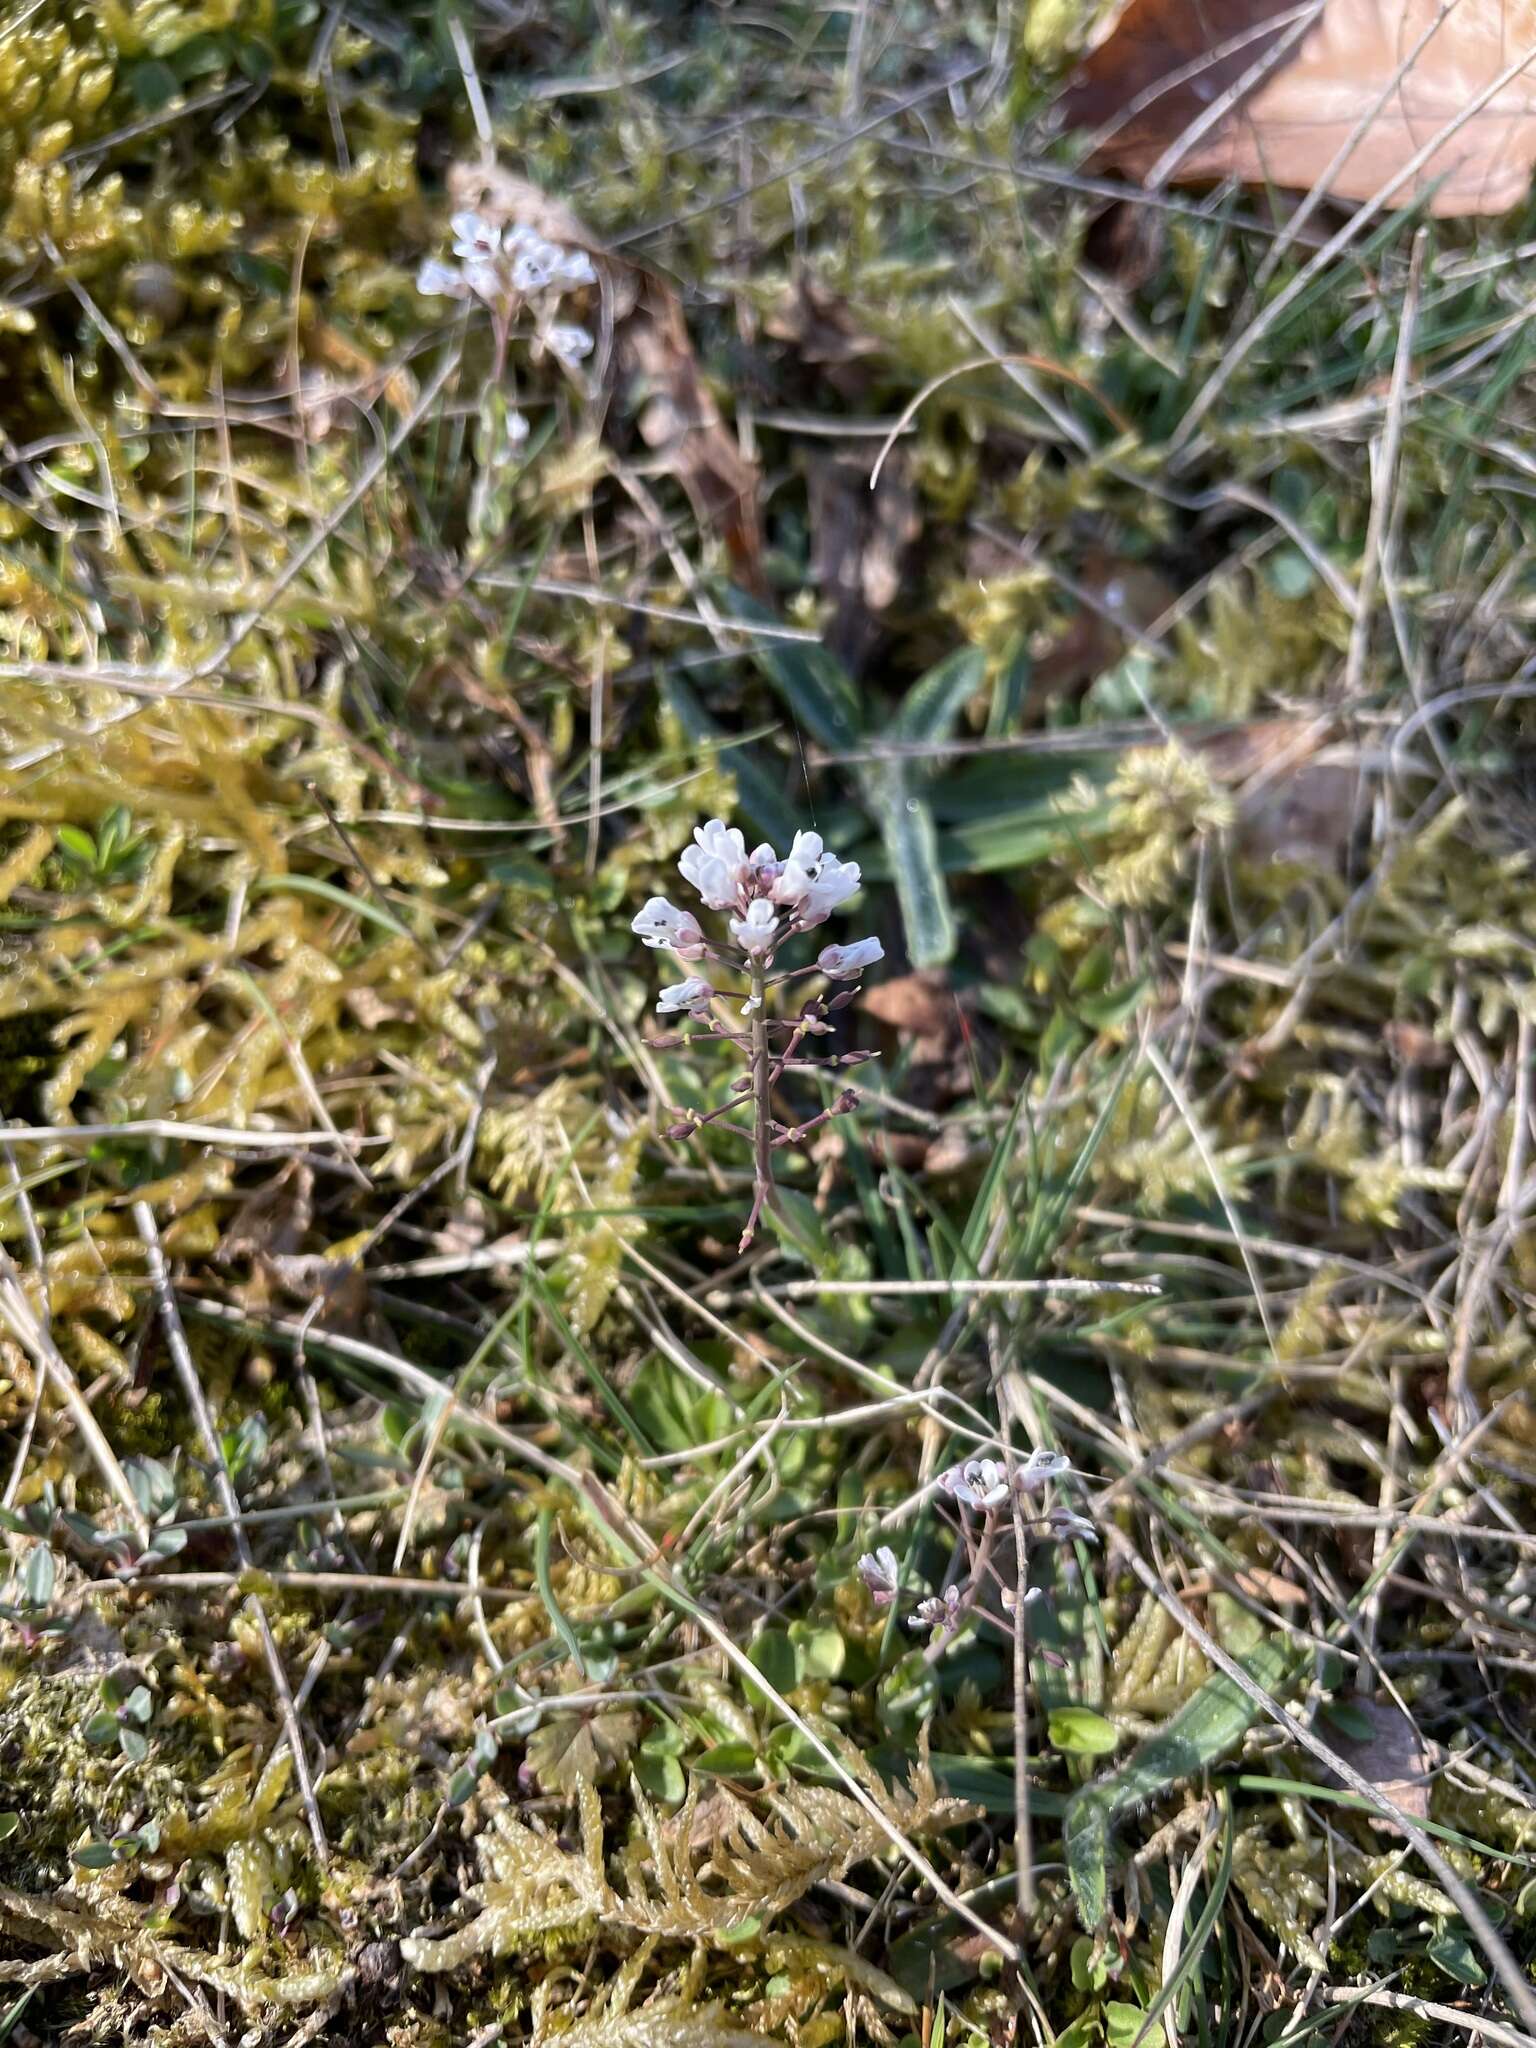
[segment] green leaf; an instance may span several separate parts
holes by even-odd
[[[940,859],[934,817],[925,799],[912,794],[912,780],[901,761],[880,762],[862,772],[860,779],[868,808],[880,831],[901,911],[909,962],[914,969],[941,965],[953,957],[958,937]]]
[[[20,1815],[13,1811],[0,1812],[0,1843],[8,1840],[17,1834],[21,1825]]]
[[[643,1744],[634,1757],[635,1774],[644,1790],[654,1798],[670,1804],[680,1803],[686,1795],[686,1782],[680,1763],[675,1756],[654,1751],[649,1744]]]
[[[782,1695],[792,1691],[800,1681],[800,1661],[795,1646],[785,1631],[771,1628],[761,1632],[748,1648],[749,1660],[772,1687]],[[747,1681],[748,1695],[757,1694],[753,1704],[766,1705],[767,1696]]]
[[[149,1754],[149,1741],[139,1728],[126,1723],[118,1725],[117,1734],[118,1743],[122,1754],[132,1762],[140,1763],[146,1760]]]
[[[1370,1742],[1376,1734],[1375,1725],[1367,1714],[1354,1702],[1347,1700],[1335,1700],[1325,1703],[1322,1711],[1328,1722],[1351,1740],[1358,1742]]]
[[[936,742],[948,739],[966,702],[980,690],[985,676],[986,657],[980,648],[965,648],[953,653],[931,668],[906,694],[884,737],[901,743]]]
[[[1119,1746],[1120,1734],[1113,1724],[1104,1717],[1086,1707],[1072,1706],[1058,1709],[1049,1716],[1047,1733],[1051,1746],[1067,1754],[1091,1756],[1109,1755]]]
[[[146,59],[127,67],[124,75],[128,90],[136,104],[145,112],[154,113],[166,106],[181,90],[180,82],[169,65],[158,59]]]
[[[816,1628],[797,1623],[792,1626],[791,1635],[798,1652],[802,1671],[806,1678],[836,1680],[843,1672],[847,1656],[847,1644],[841,1632],[833,1626]]]
[[[472,1795],[478,1782],[478,1774],[472,1767],[465,1765],[458,1768],[450,1779],[446,1795],[446,1802],[452,1809],[465,1805]]]
[[[1486,1981],[1486,1975],[1466,1935],[1459,1930],[1447,1928],[1435,1936],[1427,1946],[1426,1954],[1438,1969],[1458,1983],[1472,1987],[1482,1986]]]
[[[791,711],[798,727],[829,749],[848,749],[859,739],[861,727],[858,693],[850,678],[830,651],[818,644],[775,639],[758,635],[751,640],[753,659]],[[727,586],[720,606],[730,618],[749,626],[780,628],[783,621],[743,592]]]
[[[1108,2048],[1130,2048],[1142,2032],[1147,2016],[1144,2009],[1124,2001],[1112,2000],[1104,2003],[1103,2012]]]
[[[751,1777],[757,1774],[758,1752],[752,1744],[738,1741],[720,1744],[705,1751],[694,1761],[693,1770],[704,1775],[723,1777]]]
[[[114,1867],[119,1859],[117,1853],[109,1843],[97,1841],[88,1843],[72,1852],[72,1859],[77,1866],[85,1869],[102,1870]]]
[[[140,1685],[133,1689],[123,1704],[122,1711],[128,1718],[142,1726],[148,1724],[153,1714],[153,1695],[146,1686]]]
[[[45,1607],[52,1597],[56,1579],[56,1562],[52,1551],[47,1545],[39,1545],[32,1553],[28,1561],[23,1581],[24,1598],[28,1605],[35,1608]]]

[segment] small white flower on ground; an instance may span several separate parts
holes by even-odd
[[[1038,1448],[1032,1450],[1027,1458],[1018,1465],[1015,1472],[1015,1483],[1021,1492],[1036,1491],[1070,1471],[1069,1461],[1064,1454]]]
[[[463,210],[451,216],[450,225],[454,238],[454,253],[467,262],[488,262],[499,253],[502,242],[502,230],[486,217],[472,210]]]
[[[632,921],[631,928],[649,948],[668,948],[685,960],[702,958],[706,949],[702,930],[692,913],[679,910],[662,898],[650,898]]]
[[[831,913],[860,888],[861,872],[858,862],[841,862],[835,855],[824,854],[818,865],[818,870],[803,898],[800,907],[800,922],[807,927],[826,921]]]
[[[772,893],[775,901],[787,907],[799,908],[810,890],[823,854],[823,841],[818,833],[801,831],[797,833],[788,855],[775,880]]]
[[[706,1007],[714,992],[710,983],[698,976],[691,976],[678,984],[662,987],[656,1006],[657,1012],[697,1012]]]
[[[850,978],[859,974],[867,967],[885,958],[879,938],[869,937],[844,945],[834,945],[823,948],[817,959],[817,967],[830,978]]]
[[[962,1597],[959,1587],[951,1583],[941,1595],[926,1598],[919,1604],[909,1622],[909,1626],[915,1630],[937,1626],[947,1637],[955,1632],[963,1618]]]
[[[579,362],[591,353],[594,343],[589,331],[578,325],[557,323],[549,329],[546,339],[550,350],[562,360],[571,363]]]
[[[1051,1533],[1061,1539],[1076,1538],[1096,1543],[1100,1540],[1092,1522],[1063,1505],[1052,1509],[1046,1519]]]
[[[469,288],[461,272],[452,266],[435,259],[428,259],[419,266],[416,279],[416,290],[424,296],[442,296],[464,300],[469,294]]]
[[[526,417],[519,411],[514,410],[506,416],[505,429],[509,445],[520,446],[529,438],[530,426]]]
[[[884,1607],[893,1604],[899,1589],[900,1565],[890,1546],[881,1546],[877,1551],[863,1554],[857,1562],[857,1569],[870,1594],[875,1607]]]
[[[1007,1469],[1001,1461],[979,1457],[950,1468],[939,1476],[938,1485],[960,1503],[977,1511],[988,1511],[1000,1505],[1009,1495]]]
[[[596,273],[590,259],[585,251],[574,249],[560,249],[554,281],[561,289],[576,289],[596,283]]]
[[[772,905],[767,899],[757,898],[748,905],[745,917],[734,917],[729,920],[729,929],[732,937],[748,954],[755,955],[765,952],[773,945],[779,922]]]
[[[727,827],[722,820],[712,819],[694,831],[695,844],[685,849],[678,862],[679,872],[699,893],[706,906],[712,909],[727,909],[736,907],[746,865],[745,841],[739,829]]]

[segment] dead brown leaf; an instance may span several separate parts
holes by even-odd
[[[817,452],[807,463],[807,483],[812,541],[812,571],[816,588],[832,607],[825,634],[827,645],[850,674],[859,675],[879,638],[882,617],[898,597],[910,552],[922,526],[905,459],[895,455],[883,467],[874,491],[869,488],[871,457]]]
[[[1325,721],[1296,719],[1255,720],[1201,743],[1201,751],[1217,778],[1234,787],[1237,803],[1235,843],[1248,860],[1291,862],[1320,867],[1343,866],[1356,828],[1360,775],[1359,762],[1349,755],[1320,753],[1329,737]]]
[[[568,206],[502,167],[465,162],[453,166],[446,181],[453,208],[474,208],[499,223],[524,222],[551,240],[587,251],[598,273],[599,318],[595,366],[607,397],[621,380],[640,398],[638,430],[661,471],[674,477],[687,496],[701,526],[720,532],[745,583],[762,589],[758,478],[702,380],[678,296],[661,277],[609,251]]]
[[[1536,64],[1507,83],[1473,114],[1467,110],[1525,48],[1536,57],[1536,0],[1459,0],[1398,77],[1417,41],[1435,23],[1441,0],[1326,0],[1315,23],[1298,36],[1294,0],[1131,0],[1112,16],[1061,102],[1066,121],[1099,135],[1092,162],[1157,182],[1209,182],[1229,176],[1248,182],[1309,191],[1323,177],[1378,98],[1381,108],[1326,186],[1334,198],[1371,199],[1439,132],[1467,116],[1394,195],[1399,205],[1431,191],[1430,211],[1447,216],[1504,212],[1525,198],[1536,153]],[[1212,110],[1231,91],[1235,103],[1211,121]]]
[[[1334,1729],[1330,1738],[1341,1755],[1411,1819],[1422,1820],[1429,1818],[1430,1765],[1416,1726],[1400,1707],[1391,1701],[1354,1697],[1349,1705],[1372,1725],[1369,1738],[1346,1737]],[[1402,1831],[1390,1822],[1376,1821],[1384,1831],[1399,1836]]]

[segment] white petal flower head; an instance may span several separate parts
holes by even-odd
[[[1100,1541],[1097,1531],[1091,1521],[1063,1505],[1052,1509],[1047,1519],[1050,1532],[1060,1540],[1075,1539],[1096,1543]]]
[[[835,855],[825,854],[819,863],[817,872],[801,903],[800,922],[807,927],[825,921],[830,913],[860,889],[861,873],[858,862],[841,862]]]
[[[569,364],[579,362],[591,353],[594,346],[593,338],[588,330],[578,325],[557,323],[551,326],[546,337],[549,348],[558,357]]]
[[[762,955],[774,945],[779,920],[771,903],[766,898],[756,898],[748,905],[745,917],[732,917],[729,922],[731,937],[750,955]]]
[[[679,910],[661,897],[650,898],[632,921],[631,928],[649,948],[668,948],[685,961],[702,958],[706,949],[702,929],[691,912]]]
[[[469,296],[469,287],[460,269],[435,259],[428,259],[419,266],[416,279],[416,290],[424,296],[440,296],[463,299]]]
[[[538,247],[521,250],[513,259],[510,274],[511,282],[515,290],[526,295],[543,291],[548,287],[556,274],[561,252],[552,245],[544,244]]]
[[[711,984],[700,977],[690,976],[681,983],[661,988],[656,1007],[659,1013],[685,1012],[694,1014],[701,1013],[715,993]]]
[[[499,253],[502,243],[502,230],[486,217],[472,210],[464,210],[452,215],[450,224],[454,237],[454,252],[467,261],[491,261]]]
[[[866,968],[884,958],[883,949],[879,938],[869,937],[844,945],[834,945],[823,948],[817,959],[817,967],[830,978],[837,979],[856,977]]]
[[[694,830],[695,844],[685,850],[678,863],[681,874],[699,893],[706,906],[712,909],[729,909],[737,906],[746,867],[746,848],[741,832],[716,819]]]
[[[893,1604],[899,1590],[900,1565],[890,1546],[881,1546],[877,1551],[863,1554],[857,1561],[858,1573],[869,1591],[874,1605],[884,1607]]]
[[[784,906],[799,909],[813,884],[822,855],[823,841],[818,833],[797,832],[793,844],[774,881],[772,892],[774,900]]]
[[[977,1511],[988,1511],[1002,1504],[1009,1496],[1007,1469],[1001,1461],[983,1458],[969,1460],[958,1466],[950,1468],[939,1476],[939,1485],[961,1504]]]
[[[584,287],[596,283],[596,272],[586,251],[566,248],[557,251],[558,258],[552,282],[562,290]]]
[[[917,1632],[925,1628],[938,1628],[946,1638],[955,1633],[964,1617],[961,1592],[959,1586],[952,1584],[946,1587],[942,1595],[929,1597],[920,1603],[909,1621],[909,1626]]]
[[[525,415],[515,410],[506,415],[505,430],[508,442],[513,447],[520,446],[528,440],[531,426]]]
[[[1069,1461],[1064,1454],[1038,1448],[1031,1451],[1028,1458],[1022,1461],[1015,1470],[1015,1484],[1021,1492],[1034,1492],[1070,1471]]]

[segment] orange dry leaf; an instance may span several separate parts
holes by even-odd
[[[1291,0],[1131,0],[1114,12],[1063,99],[1066,121],[1097,134],[1093,161],[1154,183],[1238,180],[1308,190],[1320,182],[1333,197],[1364,201],[1390,183],[1426,145],[1458,122],[1392,196],[1401,205],[1433,188],[1429,209],[1441,215],[1500,213],[1525,198],[1536,153],[1536,0],[1456,0],[1436,27],[1444,0],[1325,0],[1315,9]],[[1523,57],[1531,60],[1478,107],[1480,96]]]

